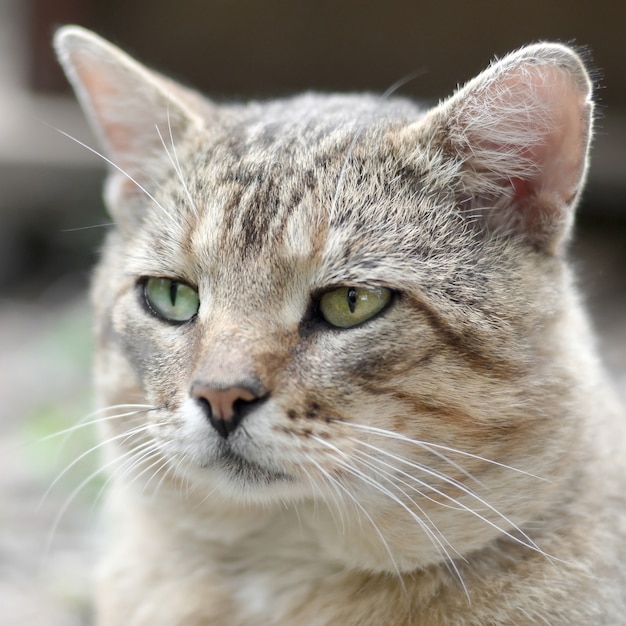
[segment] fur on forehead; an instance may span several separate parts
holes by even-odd
[[[355,196],[363,177],[393,180],[400,170],[415,170],[454,190],[454,206],[490,231],[524,237],[532,245],[551,253],[559,252],[570,231],[573,210],[585,177],[592,118],[591,83],[579,57],[570,49],[555,43],[530,45],[497,62],[423,117],[419,109],[402,100],[385,102],[373,97],[308,96],[264,105],[254,104],[244,107],[217,107],[196,94],[147,69],[104,40],[75,26],[60,30],[55,40],[61,61],[110,157],[111,169],[107,198],[110,210],[120,223],[137,224],[146,208],[146,196],[163,211],[168,209],[154,199],[154,188],[161,184],[164,168],[175,173],[190,201],[197,190],[185,185],[179,152],[203,136],[220,139],[223,147],[209,155],[200,150],[200,156],[212,159],[211,166],[223,171],[225,163],[218,158],[219,154],[239,163],[229,172],[244,181],[251,176],[242,165],[249,165],[253,176],[266,176],[274,168],[293,176],[300,163],[290,155],[323,146],[325,153],[311,168],[318,182],[326,177],[339,192],[361,150],[368,151],[371,165],[352,181]],[[385,160],[371,160],[391,136],[395,141],[396,154],[387,154]],[[331,217],[337,208],[336,197],[331,197]],[[431,167],[422,167],[425,156]],[[296,168],[284,166],[291,161]]]

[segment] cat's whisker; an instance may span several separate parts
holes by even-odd
[[[474,508],[468,506],[446,493],[410,474],[392,467],[395,471],[399,471],[407,478],[431,490],[438,495],[452,502],[461,509],[471,514],[513,540],[543,555],[550,560],[554,558],[539,547],[519,526],[474,492],[461,483],[441,473],[421,465],[410,462],[402,458],[363,442],[358,442],[376,451],[408,465],[413,468],[440,479],[460,490],[479,501],[485,507],[490,510],[522,536],[523,540],[502,528],[482,515]],[[376,462],[383,462],[378,458]],[[442,506],[446,506],[442,503],[438,502]]]
[[[395,93],[410,82],[422,76],[426,73],[426,69],[420,69],[409,73],[402,77],[397,80],[388,87],[379,97],[382,103],[387,100]]]
[[[393,568],[406,593],[406,591],[400,570],[397,564],[394,556],[384,535],[376,523],[371,516],[353,493],[345,487],[329,472],[316,461],[309,456],[309,459],[317,468],[321,475],[325,476],[330,483],[335,484],[340,491],[347,496],[349,502],[354,505],[361,515],[365,517],[375,531],[387,553]]]
[[[405,490],[399,487],[396,480],[386,472],[381,472],[374,464],[364,463],[368,468],[399,492],[405,499],[417,509],[418,513],[413,512],[410,507],[399,498],[394,498],[394,502],[400,502],[402,507],[419,525],[439,555],[442,561],[452,576],[456,577],[464,591],[469,602],[469,593],[462,575],[458,567],[455,558],[467,563],[466,559],[450,542],[432,519]],[[372,479],[372,483],[376,483],[381,487],[379,481]],[[454,553],[454,558],[450,551]]]
[[[551,622],[543,615],[538,611],[521,608],[521,613],[528,618],[528,623],[533,624],[537,624],[541,623],[547,626],[551,626]]]
[[[461,466],[452,461],[449,457],[438,452],[440,450],[481,461],[496,466],[545,482],[550,482],[550,480],[519,468],[472,453],[448,446],[411,438],[403,434],[376,427],[343,420],[333,420],[345,426],[352,427],[374,434],[405,442],[429,451],[433,454],[451,465],[469,478],[474,481],[479,482]]]
[[[329,480],[328,472],[323,469],[310,455],[307,455],[308,462],[315,466],[327,486],[328,484],[330,496],[323,490],[308,472],[305,473],[313,491],[319,494],[321,499],[325,504],[332,517],[336,527],[341,530],[342,534],[345,534],[346,528],[346,524],[342,510],[342,502],[339,498],[340,494],[337,490],[336,484]],[[335,512],[339,513],[341,524],[339,524]],[[314,498],[314,507],[317,503],[317,499]],[[329,497],[332,497],[332,502],[329,501]]]
[[[63,517],[73,501],[83,488],[99,474],[106,470],[106,465],[100,467],[88,475],[71,493],[66,499],[64,503],[58,511],[52,523],[47,535],[42,549],[41,556],[40,566],[43,567],[49,554],[60,523]]]
[[[124,455],[125,459],[122,465],[117,469],[117,478],[124,480],[131,476],[130,482],[134,482],[139,476],[135,473],[136,469],[142,465],[145,461],[150,459],[162,449],[164,445],[154,441],[150,440],[138,446],[135,446],[132,451],[135,453],[130,456]],[[143,475],[143,470],[139,475]]]
[[[371,449],[421,472],[444,481],[477,501],[498,517],[514,531],[520,534],[520,538],[483,515],[474,508],[465,505],[457,499],[409,474],[406,475],[422,486],[430,489],[435,493],[457,504],[465,510],[510,539],[541,554],[550,560],[555,559],[543,550],[516,524],[508,517],[499,511],[483,498],[461,483],[441,473],[420,464],[414,463],[387,451],[367,443],[353,440]]]
[[[171,218],[171,212],[167,211],[154,197],[153,195],[132,176],[113,161],[92,147],[66,132],[60,129],[55,128],[56,131],[89,151],[101,159],[121,174],[131,182],[145,195],[149,198],[152,202],[162,213],[169,221]]]
[[[297,519],[300,532],[303,532],[303,528],[304,528],[301,514],[300,513],[300,503],[296,501],[296,502],[293,503],[293,509]]]
[[[378,481],[361,471],[352,464],[348,462],[336,459],[339,465],[343,467],[345,471],[366,484],[393,501],[415,521],[430,541],[443,562],[447,564],[452,569],[467,595],[467,590],[462,576],[450,554],[437,535],[441,535],[443,540],[450,545],[435,526],[431,527],[413,511],[409,507],[401,498],[385,487]],[[399,489],[404,496],[420,510],[421,509],[406,493]],[[397,485],[394,486],[398,489]]]
[[[314,465],[329,488],[329,495],[326,494],[306,469],[306,467],[303,467],[306,476],[313,491],[317,492],[325,503],[333,518],[337,527],[344,535],[346,524],[343,514],[343,510],[341,494],[337,491],[337,487],[333,482],[328,480],[327,473],[321,471],[320,465],[314,460],[310,454],[306,454],[307,459]],[[335,515],[336,511],[339,515],[342,524],[338,525]],[[332,503],[327,499],[332,497]],[[316,503],[316,498],[313,502]]]
[[[156,409],[153,405],[119,405],[111,407],[107,407],[91,413],[72,426],[50,434],[37,440],[37,442],[43,442],[65,435],[64,439],[59,443],[59,449],[62,449],[66,442],[68,436],[81,429],[101,423],[118,420],[129,417],[133,417]],[[117,414],[92,419],[97,415],[107,411],[120,409],[121,408],[134,408],[135,410]]]
[[[133,428],[115,436],[110,437],[107,439],[98,443],[82,453],[64,468],[56,477],[43,495],[37,509],[40,509],[43,504],[54,487],[66,474],[82,460],[94,452],[115,441],[124,440],[142,432],[146,431],[154,426],[151,424],[147,424]]]
[[[214,486],[201,500],[194,505],[194,510],[198,509],[206,502],[217,492],[218,488],[217,486]],[[187,490],[185,493],[188,498],[190,492]]]
[[[363,123],[354,135],[342,164],[335,188],[335,192],[331,203],[330,216],[331,222],[335,215],[339,196],[344,184],[345,176],[354,151],[358,142],[366,128]],[[380,95],[381,106],[399,89],[407,83],[423,74],[425,70],[418,70],[407,75],[396,81]]]
[[[356,452],[359,457],[357,460],[376,474],[383,477],[389,483],[394,487],[411,502],[431,525],[441,537],[444,542],[456,553],[459,558],[465,560],[463,556],[449,543],[445,537],[439,530],[433,521],[424,510],[411,496],[398,486],[398,483],[406,487],[421,497],[438,504],[438,502],[425,494],[414,486],[398,478],[396,474],[382,469],[376,464],[379,460],[374,457],[361,452],[357,450]],[[446,505],[446,508],[453,508],[457,510],[463,510],[459,508]],[[384,464],[395,471],[397,469],[388,464]],[[410,475],[406,474],[405,475],[410,478]]]
[[[148,440],[115,457],[108,466],[118,464],[108,474],[107,478],[99,490],[95,500],[94,504],[98,503],[102,498],[105,491],[113,480],[124,477],[126,475],[125,470],[129,458],[133,459],[144,450],[154,444]]]
[[[177,156],[175,161],[164,140],[160,130],[157,124],[155,124],[155,128],[164,150],[169,161],[189,201],[191,206],[197,215],[198,211],[183,176]],[[181,218],[184,219],[191,228],[192,226],[186,213],[182,211],[178,211],[177,215]],[[168,112],[168,125],[169,123],[169,110]],[[172,149],[175,153],[175,149],[172,145]],[[170,129],[170,135],[171,133],[171,127]]]
[[[469,488],[459,481],[438,470],[433,469],[424,464],[413,461],[409,461],[403,457],[395,455],[381,448],[360,440],[352,438],[351,441],[381,454],[405,464],[428,475],[439,479],[457,488],[463,488],[471,491]],[[434,487],[425,482],[419,480],[420,484],[434,491]],[[407,474],[412,479],[418,481],[417,477]]]
[[[70,494],[58,511],[48,533],[42,552],[42,563],[44,563],[50,551],[57,530],[61,521],[78,494],[98,475],[112,468],[114,469],[109,475],[106,482],[100,489],[96,500],[100,497],[105,487],[116,475],[116,466],[122,457],[132,457],[137,455],[138,449],[144,449],[140,445],[119,456],[116,457],[101,465],[84,479],[79,484]],[[142,445],[151,445],[151,442],[146,442]]]
[[[59,229],[61,233],[72,233],[101,228],[109,228],[115,226],[115,222],[108,222],[100,224],[94,224],[85,226]]]
[[[41,437],[25,445],[32,445],[48,441],[62,436],[62,439],[55,449],[54,462],[58,462],[63,450],[67,443],[71,435],[80,430],[105,422],[119,420],[146,412],[155,408],[151,405],[142,405],[122,404],[102,408],[86,415],[72,426]],[[122,409],[134,408],[138,410],[103,417],[95,418],[96,416],[109,411]]]
[[[189,476],[190,468],[189,463],[185,463],[185,456],[181,454],[179,457],[178,463],[174,467],[172,472],[174,476],[176,476],[180,482],[181,485],[185,485],[183,490],[185,496],[187,499],[196,487],[195,484],[191,490],[190,487]],[[183,466],[182,476],[179,478],[180,467]],[[206,500],[206,496],[204,499],[200,502],[204,502]]]
[[[159,474],[161,477],[152,491],[152,500],[154,501],[156,495],[159,488],[163,483],[164,476],[172,469],[172,460],[166,455],[162,454],[163,450],[167,448],[164,444],[154,451],[155,456],[157,457],[155,461],[146,468],[138,475],[133,479],[136,481],[145,473],[156,466],[149,479],[145,483],[141,492],[146,493],[150,484]]]
[[[48,533],[42,551],[42,558],[41,563],[44,563],[49,553],[59,525],[65,514],[79,493],[97,476],[119,462],[117,457],[101,465],[97,469],[92,472],[78,484],[64,501],[63,505],[59,508]],[[134,454],[136,450],[132,449],[128,454]]]
[[[170,143],[174,159],[172,162],[172,156],[164,144],[167,155],[175,170],[185,193],[196,215],[199,215],[198,208],[192,196],[188,185],[183,174],[182,169],[176,148],[173,133],[169,107],[167,113],[167,120]]]
[[[155,457],[157,459],[143,469],[138,474],[134,475],[130,482],[138,482],[141,477],[157,465],[155,470],[151,474],[149,479],[143,484],[142,493],[146,493],[148,487],[154,478],[162,469],[170,464],[170,460],[162,455],[161,451],[167,446],[163,445],[155,445],[152,449],[149,455],[146,455],[135,464],[135,466],[141,465]],[[134,472],[134,468],[130,471]]]
[[[156,485],[153,492],[153,501],[159,493],[165,481],[169,475],[175,476],[178,469],[183,461],[182,455],[175,454],[172,458],[168,459],[164,473],[163,471],[159,481]],[[176,465],[174,465],[174,461],[177,456],[180,456]]]
[[[347,424],[356,428],[363,426],[362,430],[381,436],[396,440],[402,441],[413,445],[422,449],[439,458],[456,469],[472,481],[480,485],[480,481],[460,465],[441,452],[431,446],[425,441],[414,439],[402,434],[375,427],[367,426],[350,422],[342,422],[342,424]]]
[[[421,497],[439,506],[455,511],[463,511],[464,509],[457,504],[448,504],[435,499],[414,485],[412,485],[397,476],[402,476],[414,481],[428,489],[432,488],[426,484],[422,485],[422,481],[390,464],[364,451],[356,450],[353,452],[362,459],[368,459],[369,462],[378,464],[379,467],[371,467],[377,471],[382,472],[396,480],[412,491],[413,491]],[[390,471],[381,470],[380,466],[388,468]]]
[[[353,460],[348,454],[329,442],[319,437],[314,437],[315,441],[332,449],[337,455],[336,459],[346,471],[385,495],[400,506],[422,529],[444,561],[451,569],[458,579],[467,594],[467,590],[462,576],[444,543],[448,545],[458,556],[462,558],[459,552],[450,544],[431,519],[415,501],[392,481],[387,480],[410,502],[414,505],[425,518],[423,519],[413,511],[396,495],[373,478],[362,472],[354,465]],[[370,469],[380,475],[379,470],[370,465]]]

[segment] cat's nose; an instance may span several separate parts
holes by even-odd
[[[244,417],[262,398],[258,390],[245,386],[235,386],[224,388],[219,388],[203,382],[195,381],[191,389],[191,396],[197,400],[203,408],[210,423],[222,438],[226,438],[236,429]]]

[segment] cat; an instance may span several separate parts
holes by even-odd
[[[102,468],[110,473],[107,537],[96,589],[95,607],[98,625],[326,626],[463,625],[626,625],[626,449],[623,416],[596,355],[595,342],[566,256],[574,212],[586,175],[593,114],[592,84],[578,53],[560,43],[534,43],[502,58],[430,110],[399,96],[305,94],[266,102],[219,105],[143,66],[100,37],[75,25],[58,30],[54,46],[111,166],[104,197],[115,223],[104,244],[92,289],[96,334],[96,392],[107,417],[100,420],[106,453]]]

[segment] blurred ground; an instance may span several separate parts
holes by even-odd
[[[0,481],[0,623],[6,626],[77,626],[88,623],[88,587],[96,536],[94,484],[72,498],[72,490],[95,468],[97,461],[94,455],[70,469],[58,484],[53,485],[54,478],[78,456],[93,445],[93,430],[83,431],[63,442],[62,436],[45,439],[48,435],[70,427],[90,412],[89,387],[89,319],[84,298],[75,294],[47,293],[32,301],[0,301],[0,395],[2,402],[0,421],[0,453],[3,463]]]

